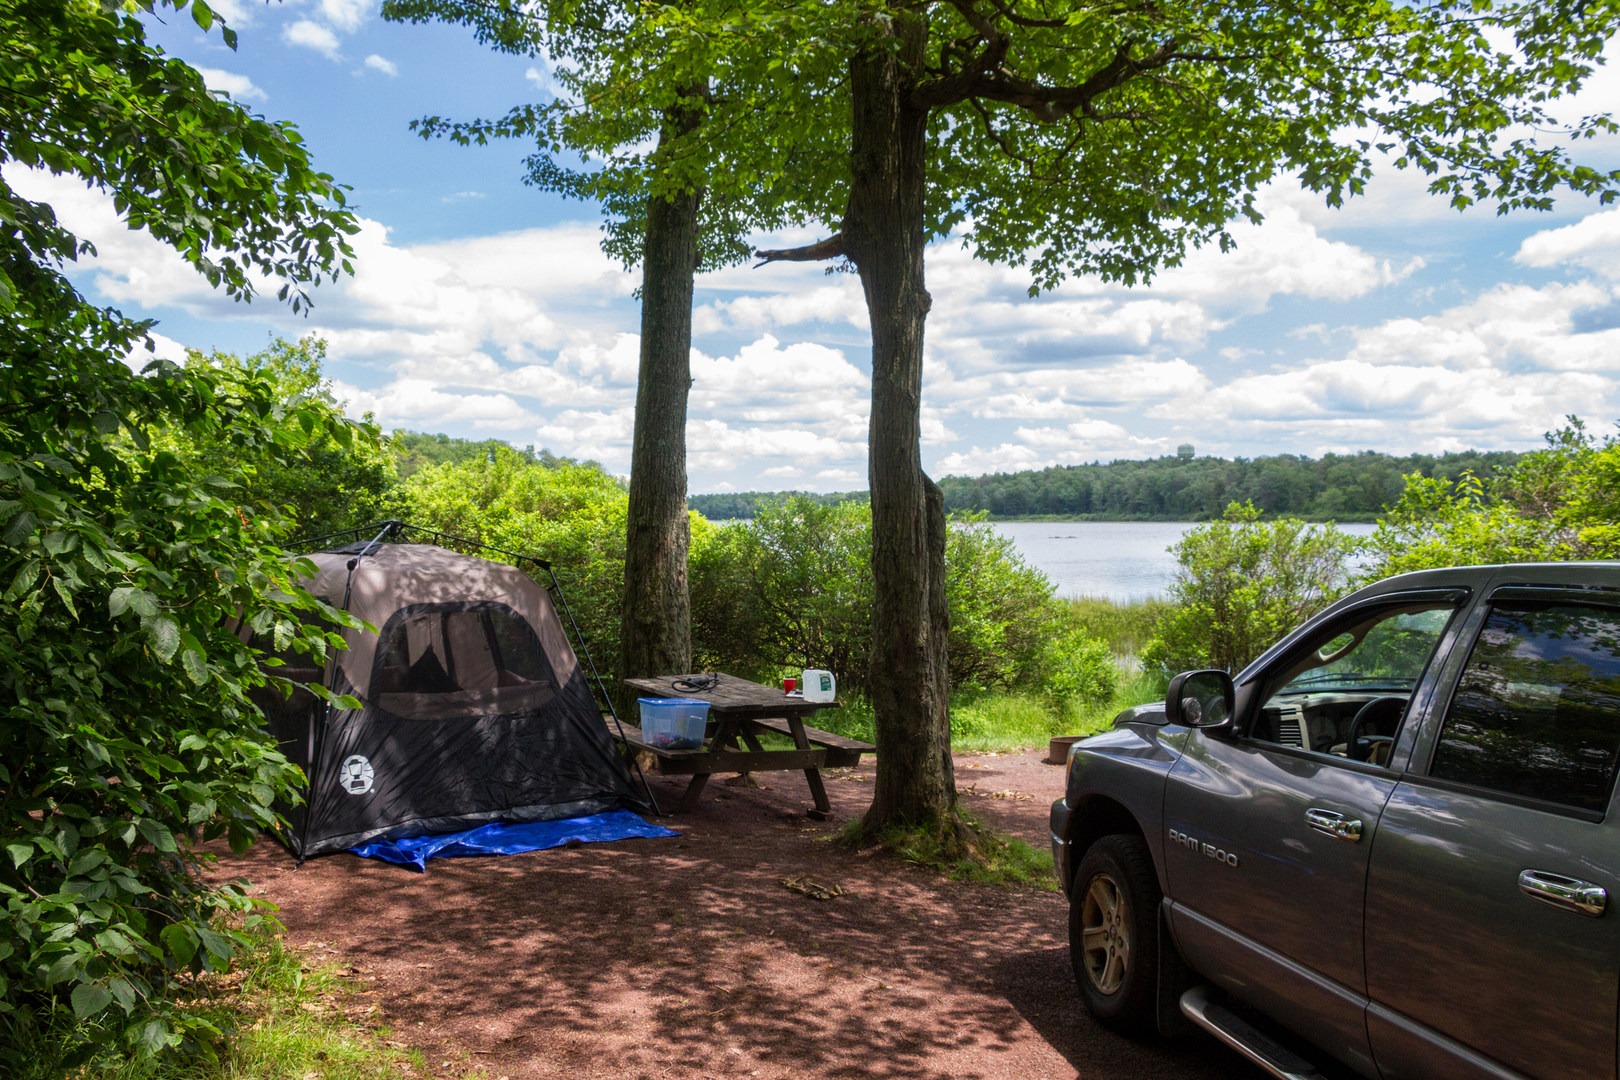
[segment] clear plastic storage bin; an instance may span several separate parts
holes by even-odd
[[[642,737],[647,744],[663,749],[699,749],[702,745],[710,702],[684,698],[638,698]]]

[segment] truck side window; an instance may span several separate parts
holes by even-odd
[[[1455,610],[1455,604],[1420,603],[1380,607],[1324,628],[1299,644],[1267,678],[1267,691],[1249,734],[1253,739],[1380,765],[1387,764],[1394,739],[1409,700]]]
[[[1620,756],[1620,609],[1574,604],[1522,603],[1494,607],[1474,646],[1451,703],[1429,773],[1433,777],[1600,814],[1607,808]]]

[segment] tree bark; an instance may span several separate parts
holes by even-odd
[[[942,829],[951,820],[955,791],[945,765],[949,758],[945,635],[943,629],[943,504],[937,530],[932,528],[920,450],[920,404],[925,319],[931,302],[924,283],[926,148],[927,109],[911,104],[911,93],[922,67],[926,25],[920,15],[895,15],[885,26],[898,47],[865,52],[850,64],[853,112],[851,193],[843,231],[844,248],[860,274],[869,312],[872,337],[872,405],[869,434],[869,479],[873,519],[873,570],[875,591],[871,685],[876,721],[877,772],[873,802],[862,824],[869,834],[895,825]]]
[[[690,386],[691,310],[698,255],[698,216],[701,194],[695,191],[667,197],[650,196],[644,245],[640,357],[631,467],[618,679],[687,672],[691,664],[690,607],[687,571],[690,531],[686,504],[687,486],[685,430]],[[674,111],[660,136],[660,145],[696,128],[697,110]]]

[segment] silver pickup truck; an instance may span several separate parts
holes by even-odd
[[[1056,869],[1070,901],[1070,952],[1081,994],[1094,1015],[1118,1028],[1167,1032],[1202,1026],[1276,1076],[1310,1076],[1328,1055],[1362,1076],[1386,1078],[1616,1077],[1620,974],[1620,911],[1610,910],[1611,893],[1620,888],[1620,815],[1614,783],[1620,756],[1620,562],[1472,567],[1405,574],[1360,590],[1313,618],[1239,673],[1192,671],[1171,681],[1166,702],[1126,711],[1111,731],[1076,743],[1069,759],[1065,796],[1051,810]]]

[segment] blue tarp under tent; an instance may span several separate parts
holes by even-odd
[[[568,819],[517,824],[496,823],[461,832],[405,838],[359,845],[351,849],[355,854],[415,868],[425,873],[427,859],[519,853],[587,843],[613,841],[632,838],[661,838],[681,835],[673,830],[649,823],[628,810],[616,810],[605,813]]]
[[[657,812],[643,779],[639,788],[620,753],[558,611],[568,613],[547,563],[524,556],[551,579],[549,588],[514,565],[462,554],[434,543],[397,542],[402,536],[455,540],[394,522],[361,534],[367,538],[309,554],[316,572],[303,583],[315,595],[376,629],[341,629],[348,649],[331,653],[323,671],[306,656],[286,652],[276,673],[358,699],[359,708],[341,708],[302,690],[285,699],[275,690],[255,695],[283,752],[306,772],[306,801],[283,809],[289,825],[283,836],[297,859],[405,838],[464,832],[488,825],[563,821],[618,811]]]

